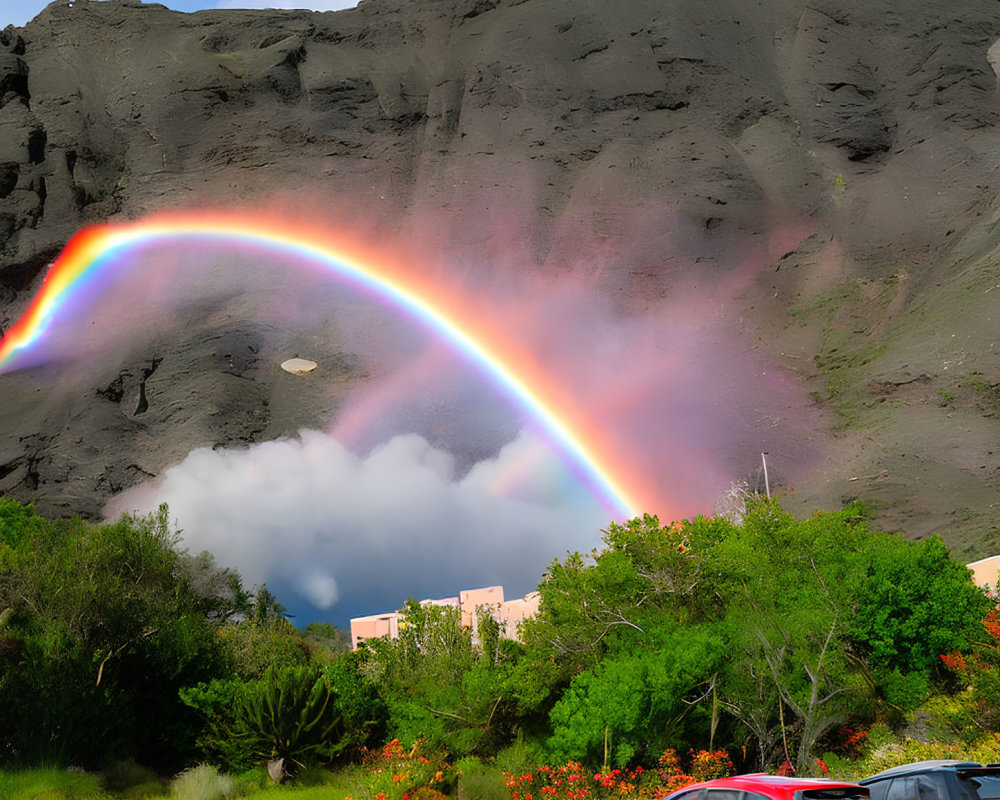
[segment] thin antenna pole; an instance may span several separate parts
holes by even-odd
[[[766,458],[767,452],[761,452],[763,467],[765,481],[765,485],[766,495],[769,500],[771,496],[770,493],[768,475],[766,462]]]

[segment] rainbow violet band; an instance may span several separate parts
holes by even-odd
[[[132,223],[87,227],[74,236],[49,270],[41,287],[24,313],[0,339],[0,375],[18,369],[18,357],[40,343],[47,328],[83,281],[98,274],[109,282],[130,260],[121,256],[142,246],[200,241],[221,247],[254,247],[271,254],[308,262],[324,269],[334,277],[368,289],[432,331],[475,364],[524,409],[532,423],[552,441],[604,505],[618,520],[634,516],[639,508],[653,508],[654,495],[646,489],[626,489],[623,479],[611,477],[629,469],[614,470],[610,465],[626,463],[627,456],[616,455],[614,444],[595,422],[578,418],[566,389],[557,385],[533,356],[469,310],[456,293],[396,264],[349,253],[320,234],[278,221],[200,211],[152,218]]]

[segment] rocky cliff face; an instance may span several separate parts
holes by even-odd
[[[404,238],[455,263],[509,262],[552,274],[589,264],[591,283],[624,310],[640,312],[692,282],[733,277],[746,346],[791,372],[824,412],[816,436],[823,463],[794,486],[789,504],[801,512],[858,497],[876,501],[881,525],[915,536],[939,530],[961,554],[983,554],[1000,502],[1000,448],[996,447],[1000,365],[994,344],[1000,315],[996,250],[1000,227],[997,75],[989,59],[1000,36],[1000,11],[992,4],[802,0],[627,0],[363,0],[357,10],[333,13],[236,11],[183,14],[133,0],[58,0],[24,28],[0,32],[0,327],[16,319],[46,267],[74,232],[88,223],[134,217],[167,207],[267,203],[316,210],[365,227],[370,236]],[[133,349],[56,393],[41,370],[0,376],[0,491],[52,511],[96,513],[108,496],[174,463],[193,447],[257,441],[293,432],[330,412],[360,371],[333,334],[280,331],[240,319],[232,299],[223,314],[195,314],[172,343]],[[288,401],[287,375],[249,372],[256,361],[301,349],[303,336],[333,364],[326,387]]]

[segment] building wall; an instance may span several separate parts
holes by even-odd
[[[476,628],[476,609],[486,607],[501,626],[501,635],[510,639],[517,639],[519,622],[538,614],[540,596],[536,591],[523,598],[505,601],[502,585],[470,590],[462,590],[457,597],[423,600],[420,605],[434,605],[459,606],[462,627]],[[357,650],[359,640],[388,636],[393,639],[398,638],[400,623],[404,615],[397,611],[351,619],[352,648]]]
[[[977,585],[987,587],[992,594],[997,594],[998,569],[1000,571],[1000,556],[992,556],[966,565],[973,571],[973,579]]]
[[[502,624],[502,635],[506,638],[515,640],[519,639],[518,627],[521,622],[537,615],[540,603],[540,593],[533,592],[523,598],[513,600],[503,603],[496,618]]]
[[[476,627],[476,609],[485,606],[490,606],[499,609],[504,602],[504,594],[502,585],[470,590],[463,590],[459,594],[461,613],[461,623],[463,627]]]
[[[356,650],[360,640],[368,638],[378,638],[386,636],[393,639],[398,638],[399,624],[402,615],[396,611],[387,614],[375,615],[351,619],[351,627],[352,649]]]

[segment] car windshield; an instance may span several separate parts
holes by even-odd
[[[869,794],[867,790],[860,787],[839,787],[835,788],[823,788],[806,790],[802,792],[802,796],[803,800],[867,800]]]
[[[1000,800],[1000,771],[980,772],[973,770],[958,772],[965,795],[971,800]]]

